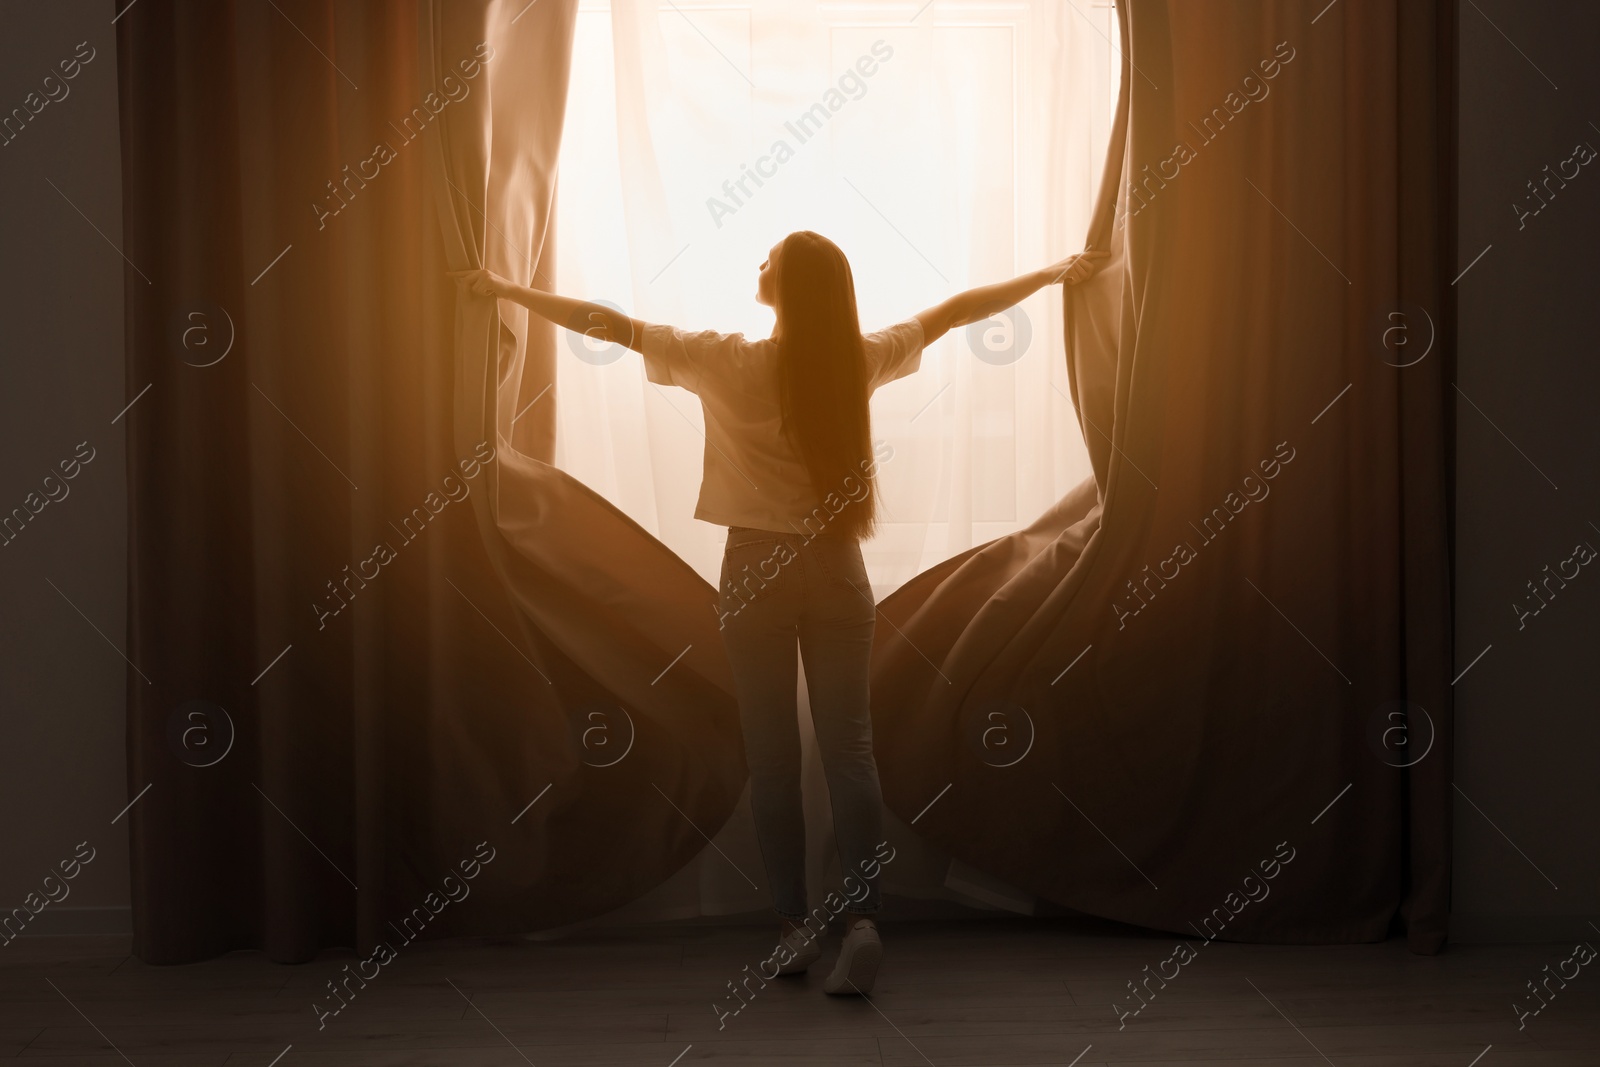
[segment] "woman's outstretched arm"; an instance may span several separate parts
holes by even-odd
[[[520,304],[557,325],[593,338],[598,341],[619,344],[642,353],[644,330],[647,324],[603,305],[557,295],[515,284],[485,268],[449,273],[460,283],[480,295],[501,297]]]
[[[928,346],[951,329],[984,320],[999,311],[1015,305],[1045,286],[1058,283],[1075,284],[1091,276],[1098,268],[1098,261],[1111,254],[1103,251],[1087,251],[1067,258],[1055,264],[1008,281],[970,289],[916,315],[923,328],[924,344]]]

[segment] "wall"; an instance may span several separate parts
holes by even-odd
[[[1597,648],[1600,644],[1600,561],[1581,567],[1564,589],[1552,580],[1545,607],[1525,587],[1561,566],[1580,542],[1600,549],[1600,443],[1593,406],[1600,375],[1595,356],[1596,237],[1600,235],[1600,158],[1579,170],[1537,213],[1526,183],[1557,169],[1581,141],[1600,150],[1600,71],[1593,58],[1600,31],[1600,5],[1574,0],[1528,4],[1505,0],[1461,3],[1460,268],[1489,248],[1459,282],[1457,621],[1457,672],[1482,656],[1457,683],[1454,927],[1458,940],[1594,938],[1586,918],[1600,911],[1600,850],[1594,846],[1600,817],[1600,719],[1596,715]]]
[[[0,431],[0,514],[46,499],[46,476],[56,497],[25,524],[12,525],[0,554],[0,775],[0,910],[9,913],[85,840],[96,857],[67,887],[70,893],[30,922],[28,931],[128,929],[127,819],[111,824],[129,798],[124,761],[125,611],[125,485],[123,429],[137,411],[111,422],[132,395],[124,389],[122,335],[123,259],[114,246],[121,241],[116,54],[111,0],[32,2],[0,3],[0,115],[22,106],[31,91],[46,98],[44,80],[79,49],[94,57],[70,80],[50,83],[55,97],[0,149]],[[92,459],[69,481],[60,479],[59,463],[73,460],[81,442]]]

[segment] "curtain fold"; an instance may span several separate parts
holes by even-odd
[[[709,587],[682,562],[580,484],[547,465],[555,421],[516,389],[553,378],[553,334],[459,295],[446,270],[485,263],[518,278],[536,277],[545,248],[574,4],[292,2],[191,5],[147,0],[118,20],[127,254],[151,275],[127,286],[128,379],[152,386],[129,415],[130,608],[129,764],[136,953],[148,961],[177,962],[255,946],[286,962],[335,944],[402,949],[411,938],[555,928],[618,908],[681,869],[729,816],[744,781],[743,755]],[[441,887],[481,854],[493,854],[457,902]]]
[[[1124,0],[1126,152],[1106,167],[1117,196],[1103,196],[1089,243],[1107,239],[1114,255],[1096,280],[1068,291],[1068,369],[1098,476],[1033,525],[920,576],[881,605],[897,634],[876,649],[875,702],[887,803],[907,815],[950,788],[918,828],[959,858],[1070,908],[1182,934],[1259,942],[1379,940],[1401,915],[1413,949],[1431,953],[1443,943],[1448,907],[1450,698],[1447,473],[1449,345],[1406,367],[1386,341],[1393,314],[1425,306],[1442,323],[1448,298],[1449,9],[1444,3],[1342,5],[1314,23],[1297,3],[1189,5],[1160,0]],[[978,723],[1000,722],[1033,745],[1024,760],[1004,761]],[[1415,312],[1419,348],[1428,328]]]

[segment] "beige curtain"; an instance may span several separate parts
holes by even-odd
[[[129,414],[129,787],[136,953],[169,963],[251,946],[298,961],[329,945],[374,946],[485,841],[497,856],[467,898],[430,923],[424,937],[563,928],[635,902],[690,865],[735,813],[746,772],[708,584],[671,549],[551,462],[554,331],[455,290],[444,271],[484,264],[523,280],[549,278],[551,204],[574,2],[284,0],[279,4],[133,5],[117,23],[126,254],[151,280],[128,273],[128,380],[151,385]],[[1449,324],[1449,5],[1428,0],[1336,4],[1315,18],[1299,3],[1127,1],[1125,111],[1089,237],[1116,252],[1102,276],[1068,296],[1065,369],[1095,473],[1027,527],[930,566],[881,604],[873,703],[887,804],[933,848],[1045,902],[1168,930],[1264,941],[1349,941],[1379,937],[1402,919],[1416,949],[1437,949],[1446,931],[1450,747],[1446,407],[1453,349],[1446,325],[1430,358],[1400,368],[1372,329],[1403,303]],[[203,368],[176,358],[175,309],[226,309],[238,332],[228,357]],[[219,761],[187,749],[179,723],[197,700],[232,741]],[[1397,701],[1407,726],[1428,754],[1407,762],[1385,745]],[[445,80],[482,47],[493,49],[465,96]],[[455,471],[489,448],[460,501]],[[419,113],[420,138],[392,128]]]
[[[714,592],[682,560],[579,482],[552,466],[555,403],[542,395],[557,382],[553,329],[519,307],[465,294],[457,301],[455,327],[455,436],[458,448],[483,439],[496,441],[493,490],[476,498],[479,523],[502,585],[494,616],[528,654],[539,677],[528,677],[528,716],[548,724],[551,743],[531,768],[549,776],[550,792],[518,820],[527,850],[539,858],[540,878],[571,885],[564,907],[529,910],[526,925],[536,929],[601,914],[638,896],[692,859],[727,820],[744,782],[743,756],[728,672],[715,627]],[[424,6],[423,65],[441,88],[455,61],[488,40],[505,59],[490,66],[488,91],[447,116],[433,159],[435,199],[452,269],[485,266],[529,284],[547,284],[550,222],[576,3],[547,0],[537,5],[433,2]]]
[[[1382,1],[1338,5],[1315,22],[1300,3],[1124,1],[1126,144],[1112,159],[1092,239],[1115,254],[1094,282],[1068,291],[1068,366],[1097,474],[1027,530],[992,542],[920,575],[881,606],[897,635],[877,648],[874,697],[887,803],[908,813],[949,792],[917,827],[960,858],[1067,907],[1181,934],[1282,942],[1379,940],[1400,917],[1417,951],[1439,949],[1448,908],[1450,679],[1445,392],[1451,379],[1447,336],[1430,359],[1402,368],[1382,344],[1389,313],[1420,305],[1449,322],[1449,5]],[[1022,762],[1000,761],[978,728],[997,712],[1033,745]],[[1395,708],[1414,745],[1405,759],[1388,747]]]

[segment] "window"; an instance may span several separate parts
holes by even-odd
[[[1039,267],[1081,248],[1114,112],[1119,65],[1113,9],[1090,0],[935,0],[933,4],[803,2],[618,4],[585,0],[580,9],[561,166],[556,246],[557,288],[564,293],[609,301],[647,320],[765,336],[772,313],[754,302],[756,271],[771,245],[792,229],[811,228],[837,241],[852,260],[864,330],[892,324],[958,291]],[[865,553],[879,596],[950,554],[1024,526],[1091,472],[1067,392],[1057,289],[1024,303],[1021,318],[954,332],[927,350],[920,373],[882,388],[874,400],[874,436],[895,448],[880,474],[886,523]],[[646,384],[636,355],[604,363],[565,343],[559,360],[558,464],[599,491],[715,581],[723,531],[691,519],[701,464],[700,410],[694,396]]]

